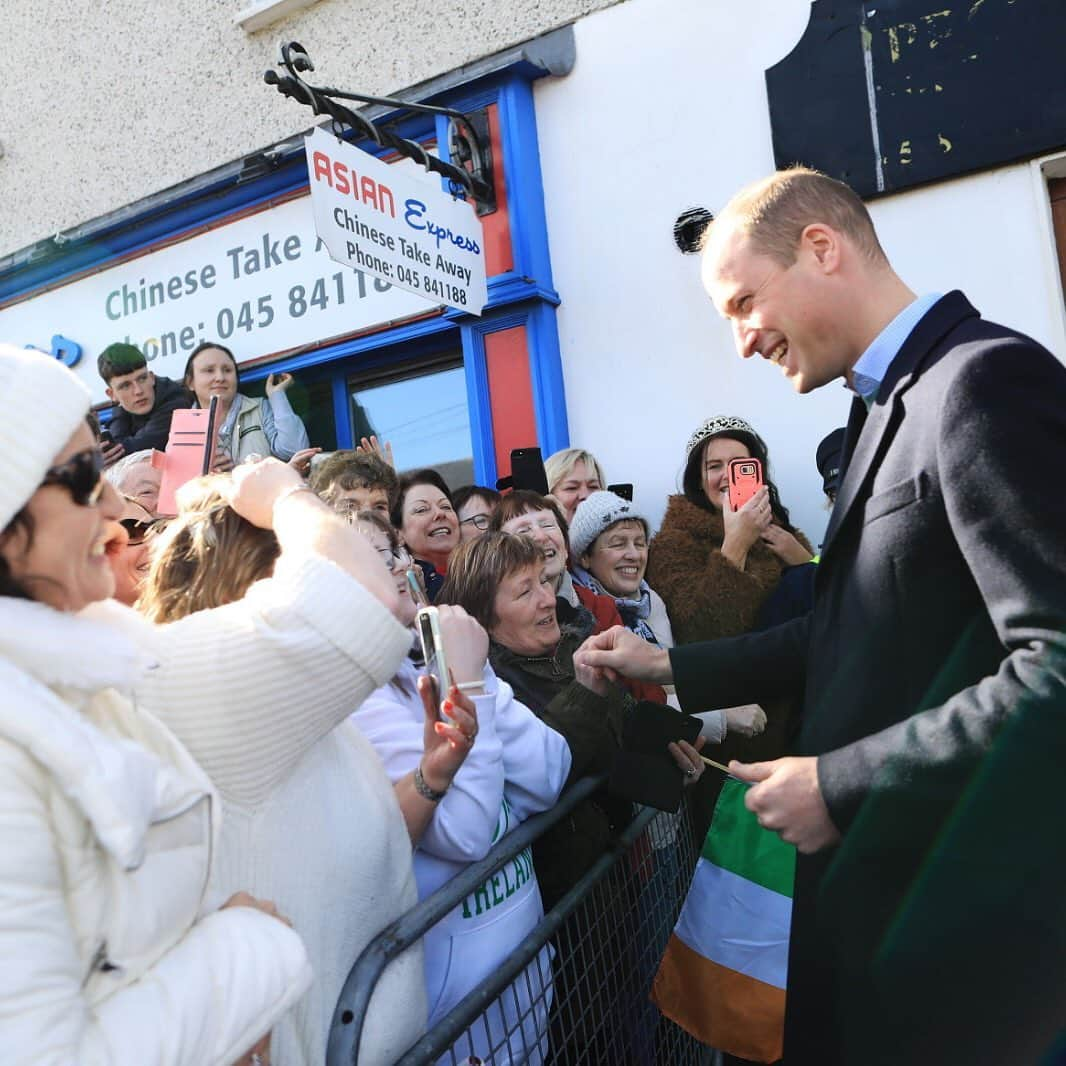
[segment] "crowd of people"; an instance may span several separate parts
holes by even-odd
[[[839,376],[860,392],[851,424],[823,440],[816,457],[833,510],[824,564],[783,503],[763,436],[740,416],[713,415],[692,432],[660,528],[608,485],[594,454],[572,447],[545,460],[548,493],[449,485],[435,469],[400,471],[384,443],[318,455],[287,396],[291,375],[269,376],[264,398],[243,396],[236,357],[220,343],[200,344],[178,382],[154,375],[136,347],[111,344],[97,364],[115,410],[101,432],[84,383],[42,353],[0,346],[0,384],[9,404],[0,495],[0,934],[8,964],[0,981],[0,1024],[5,1062],[321,1065],[334,1009],[347,969],[376,934],[473,863],[514,827],[553,806],[576,779],[610,772],[638,706],[699,713],[700,739],[665,747],[701,843],[724,776],[707,768],[704,749],[751,785],[749,807],[800,850],[785,1061],[855,1061],[855,1018],[873,1026],[870,927],[837,877],[841,934],[813,916],[825,862],[872,794],[918,810],[899,782],[926,799],[925,850],[885,828],[899,870],[929,859],[932,835],[961,785],[957,759],[972,769],[1014,705],[1059,700],[1064,567],[1013,562],[993,519],[980,515],[965,462],[995,476],[1000,465],[973,441],[951,469],[961,494],[928,467],[919,477],[872,436],[898,380],[883,349],[871,387],[870,349],[905,312],[900,345],[941,303],[911,298],[888,277],[862,204],[800,170],[801,196],[770,180],[711,226],[703,266],[708,293],[735,323],[742,354],[762,353],[806,391]],[[359,1062],[389,1064],[504,961],[635,816],[632,799],[604,785],[515,859],[504,895],[485,884],[386,967],[368,1009]],[[591,947],[565,959],[544,950],[493,1007],[505,1047],[464,1045],[463,1062],[597,1062],[583,1036],[553,1026],[552,1000],[581,981],[607,984],[619,964]],[[175,514],[159,514],[163,460],[173,411],[217,403],[214,471],[179,488]],[[844,267],[883,312],[849,334],[851,347],[828,343],[775,289],[806,282],[842,335],[852,310],[830,275]],[[1036,362],[1037,411],[1062,439],[1062,376],[1030,342],[961,329],[960,343],[1006,344]],[[867,834],[851,867],[890,920],[913,881],[899,875],[871,888],[879,853]],[[1019,518],[1048,559],[1061,561],[1061,514],[1032,499]],[[440,691],[423,659],[417,616],[431,603],[450,673]],[[729,500],[729,462],[758,459],[764,482],[742,505]],[[928,418],[891,416],[947,464],[934,424],[945,414],[939,390]],[[783,200],[785,245],[744,245]],[[876,713],[848,715],[843,685],[862,689],[877,675]],[[910,657],[889,677],[862,649],[864,628],[883,659],[904,639]],[[973,637],[949,682],[934,678],[965,630]],[[991,545],[1001,570],[995,578],[971,562]],[[971,403],[1000,402],[975,370]],[[916,561],[911,548],[936,539],[936,556]],[[943,587],[916,593],[935,564]],[[867,484],[877,463],[890,465],[873,493]],[[909,973],[905,958],[889,976],[897,989]],[[854,1007],[853,1023],[841,1025],[838,1004]],[[1035,598],[1043,621],[1022,622]],[[886,555],[867,557],[873,532]],[[856,357],[829,366],[826,350]]]

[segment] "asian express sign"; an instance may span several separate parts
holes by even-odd
[[[410,293],[359,268],[345,268],[334,262],[315,233],[309,198],[303,196],[175,242],[0,309],[0,341],[50,350],[69,364],[90,388],[95,402],[106,402],[103,383],[96,372],[96,357],[111,342],[125,341],[142,348],[154,372],[179,379],[190,351],[204,340],[218,340],[232,349],[239,363],[322,342],[385,323],[420,315],[446,301]]]
[[[437,181],[421,181],[318,129],[307,136],[306,147],[311,196],[316,232],[334,260],[431,300],[479,315],[487,299],[486,273],[482,227],[471,205],[445,194]]]

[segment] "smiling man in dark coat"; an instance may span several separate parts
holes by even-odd
[[[795,757],[731,769],[752,786],[746,800],[762,824],[798,846],[785,1042],[786,1064],[1036,1063],[1066,1020],[1066,810],[1061,797],[1066,731],[1066,368],[1034,340],[984,320],[960,292],[916,296],[890,268],[863,203],[844,184],[798,167],[740,191],[708,229],[703,250],[703,282],[717,310],[731,322],[739,353],[769,360],[804,394],[840,378],[855,394],[844,447],[843,474],[821,555],[812,614],[762,633],[660,652],[611,629],[577,653],[601,668],[675,686],[687,711],[803,693],[806,711]]]

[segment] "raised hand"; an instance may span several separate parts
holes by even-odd
[[[363,437],[355,451],[375,455],[395,470],[395,464],[391,442],[385,442],[383,446],[375,435],[368,437]]]
[[[295,380],[290,373],[282,373],[278,375],[271,373],[266,380],[265,389],[266,396],[269,397],[276,392],[283,392],[289,389]]]
[[[434,680],[429,675],[418,678],[418,689],[425,710],[424,750],[421,762],[422,776],[428,786],[436,791],[446,791],[475,743],[478,727],[476,708],[471,698],[453,685],[445,700],[438,705]]]

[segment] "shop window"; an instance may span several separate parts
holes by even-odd
[[[295,413],[302,419],[306,427],[310,443],[327,451],[336,450],[337,438],[334,414],[331,382],[327,377],[309,381],[306,373],[298,371],[294,373],[294,381],[288,391],[288,397]],[[250,396],[261,397],[265,395],[265,377],[252,382],[242,381],[240,391]]]
[[[473,482],[473,453],[468,409],[466,374],[458,357],[429,366],[409,367],[401,375],[350,378],[349,385],[353,442],[371,434],[392,445],[397,471],[402,472],[428,467],[436,469],[452,489]]]

